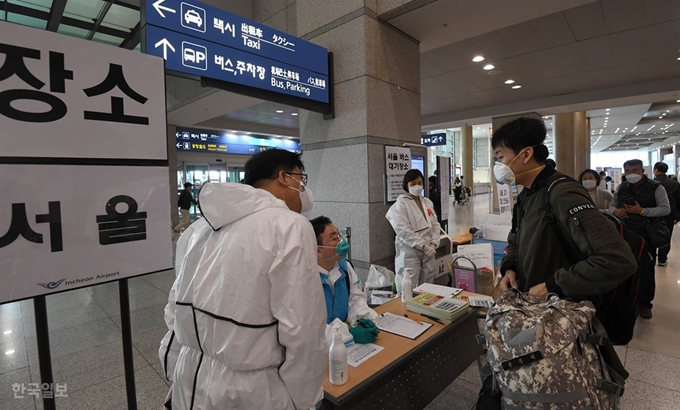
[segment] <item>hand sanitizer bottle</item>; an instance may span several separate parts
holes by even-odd
[[[404,272],[401,288],[401,301],[404,303],[413,297],[412,284],[409,271],[405,269]]]
[[[332,343],[329,350],[329,380],[332,385],[342,385],[346,383],[348,379],[347,368],[347,349],[343,342],[339,324],[334,324],[334,333]]]

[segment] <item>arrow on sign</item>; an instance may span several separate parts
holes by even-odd
[[[176,146],[178,149],[181,148],[181,144],[179,143],[177,143]]]
[[[165,18],[166,16],[164,15],[162,10],[164,10],[171,13],[176,13],[176,10],[172,9],[168,7],[160,5],[166,0],[158,0],[151,5],[154,7],[161,17]]]
[[[166,38],[163,38],[163,39],[156,43],[154,47],[155,48],[157,48],[162,45],[163,47],[163,56],[166,61],[167,59],[167,52],[168,48],[172,50],[172,52],[175,52],[175,49],[171,44]]]

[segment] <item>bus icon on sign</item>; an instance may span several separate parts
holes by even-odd
[[[204,33],[206,32],[206,13],[204,9],[188,3],[182,1],[181,5],[180,16],[181,25],[186,28]]]
[[[207,68],[207,48],[203,46],[189,42],[183,41],[182,44],[182,65],[192,68],[205,71]]]

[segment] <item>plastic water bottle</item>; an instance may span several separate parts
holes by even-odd
[[[404,275],[402,280],[401,291],[401,301],[404,303],[413,297],[412,282],[410,277],[410,273],[405,270]]]
[[[329,349],[329,380],[332,385],[343,385],[348,381],[347,366],[347,349],[343,342],[339,324],[334,324],[334,333],[332,343]]]

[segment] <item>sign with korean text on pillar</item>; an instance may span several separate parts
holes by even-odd
[[[501,184],[496,181],[496,187],[498,194],[499,209],[501,215],[510,214],[512,213],[511,186],[506,184]]]
[[[166,68],[173,71],[241,85],[323,103],[330,103],[329,65],[327,49],[264,25],[196,1],[170,0],[144,0],[143,22],[144,26],[143,49],[145,53],[163,57],[166,61]]]
[[[399,195],[405,193],[402,186],[404,176],[407,171],[411,169],[411,152],[409,148],[390,146],[385,146],[386,182],[386,201],[391,202],[396,201]]]
[[[428,146],[439,146],[446,145],[447,141],[446,140],[446,133],[439,133],[435,134],[431,134],[421,135],[421,145]]]
[[[172,257],[165,107],[164,67],[161,59],[110,46],[4,22],[0,22],[0,156],[0,179],[6,190],[0,198],[0,271],[0,304],[171,268]]]

